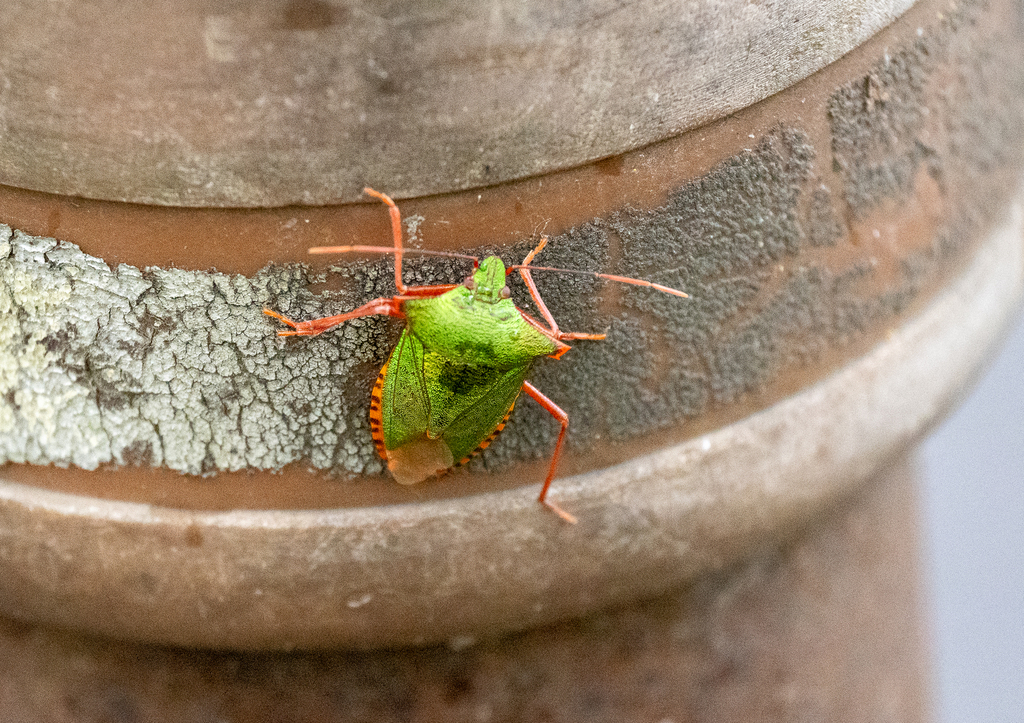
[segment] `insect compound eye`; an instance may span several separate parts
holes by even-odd
[[[504,299],[508,299],[511,294],[510,290],[508,286],[504,286],[500,292],[500,296]]]
[[[464,279],[464,285],[467,289],[472,290],[476,288],[476,284],[471,274]]]

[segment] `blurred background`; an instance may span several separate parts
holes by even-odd
[[[988,723],[1024,720],[1024,319],[1019,320],[999,354],[964,404],[932,434],[923,447],[925,482],[923,492],[926,588],[931,608],[936,716],[936,723]]]

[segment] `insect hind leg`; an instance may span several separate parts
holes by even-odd
[[[548,492],[553,479],[564,442],[565,435],[568,427],[568,415],[551,400],[528,382],[524,382],[521,389],[537,402],[560,423],[561,427],[549,468],[548,473],[537,501],[546,506],[565,521],[571,524],[576,524],[578,520],[575,516],[561,508],[558,504],[547,498]]]

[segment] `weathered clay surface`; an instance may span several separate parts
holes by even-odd
[[[108,463],[158,465],[194,475],[245,468],[278,469],[292,461],[352,473],[381,471],[368,434],[366,392],[387,354],[395,333],[382,318],[353,321],[334,333],[308,340],[280,342],[260,309],[269,305],[298,319],[324,315],[394,291],[385,263],[345,267],[352,291],[316,297],[304,287],[317,280],[299,267],[271,267],[252,278],[182,270],[110,268],[70,244],[6,232],[8,252],[1,261],[7,372],[0,383],[1,460],[93,468]],[[533,381],[570,412],[574,427],[569,445],[584,450],[598,439],[627,439],[671,427],[765,384],[786,365],[816,358],[825,349],[890,318],[909,303],[920,282],[906,273],[881,294],[865,295],[855,283],[871,270],[866,259],[837,274],[818,264],[787,269],[807,249],[836,243],[827,230],[837,227],[827,195],[819,189],[816,224],[801,218],[799,208],[813,175],[813,148],[799,131],[781,130],[673,194],[665,206],[652,212],[624,211],[554,238],[543,263],[578,268],[583,258],[593,270],[641,276],[689,291],[691,302],[637,289],[612,290],[587,280],[544,277],[537,282],[565,330],[608,330],[605,343],[580,343],[562,363],[539,363]],[[553,445],[557,428],[537,406],[522,403],[505,435],[480,461],[484,466],[538,456]],[[458,264],[434,262],[407,276],[410,282],[460,279]],[[501,252],[510,263],[526,254],[528,243]],[[603,307],[601,298],[614,294],[625,299],[624,309]],[[614,246],[621,261],[610,262]]]
[[[979,39],[994,21],[972,4],[963,4],[927,24],[906,46],[888,48],[872,69],[835,91],[827,108],[831,148],[824,148],[798,127],[776,127],[745,149],[670,192],[664,205],[650,210],[623,209],[554,237],[543,263],[638,276],[686,290],[694,299],[684,302],[652,292],[551,275],[537,281],[564,329],[608,332],[606,342],[580,342],[562,363],[540,361],[532,380],[571,415],[570,455],[619,441],[621,459],[632,441],[742,401],[792,371],[841,356],[879,334],[941,277],[993,219],[1019,162],[1024,72],[1004,55],[1020,48],[1019,37],[979,51]],[[0,461],[79,466],[141,464],[200,474],[247,469],[278,470],[292,462],[345,474],[382,472],[367,431],[367,393],[397,331],[383,319],[361,319],[316,339],[281,342],[259,310],[266,304],[298,319],[334,313],[394,291],[387,262],[346,264],[334,278],[343,290],[316,295],[307,287],[325,278],[299,265],[269,267],[252,277],[172,269],[110,268],[67,243],[5,231],[0,257]],[[550,450],[558,427],[534,404],[519,404],[505,433],[472,467],[501,468],[514,461],[541,457]],[[902,205],[938,197],[929,217],[908,228],[885,259],[858,239]],[[410,263],[409,283],[459,280],[466,271],[458,262]],[[499,250],[508,263],[520,259],[531,246],[527,241]]]
[[[658,141],[762,100],[834,61],[885,27],[912,5],[911,0],[795,0],[752,3],[741,0],[646,0],[630,3],[539,0],[481,3],[471,0],[395,3],[298,0],[227,5],[216,0],[147,3],[128,14],[116,0],[81,5],[8,0],[0,25],[0,123],[5,141],[0,183],[60,194],[166,205],[251,207],[352,202],[367,182],[400,197],[445,193],[570,167]]]
[[[477,496],[469,485],[441,501],[406,497],[403,505],[317,501],[305,506],[169,504],[120,500],[146,485],[133,470],[114,470],[107,500],[6,482],[21,470],[59,477],[50,467],[8,464],[0,490],[1,610],[21,619],[164,643],[252,649],[419,644],[531,628],[650,596],[784,539],[854,490],[938,416],[975,372],[1020,294],[1020,213],[1002,225],[1020,177],[1020,129],[1019,2],[984,6],[921,4],[903,18],[922,25],[871,41],[820,77],[765,101],[767,122],[660,185],[643,203],[624,203],[556,233],[543,261],[650,277],[695,293],[690,302],[579,279],[544,278],[544,294],[567,329],[610,332],[606,343],[581,343],[561,362],[543,362],[533,380],[570,411],[575,457],[595,471],[556,480],[558,499],[582,519],[573,529],[540,511],[519,462],[549,454],[555,425],[530,404],[521,404],[506,436],[475,464],[498,470],[509,464],[512,489]],[[195,484],[178,474],[311,466],[343,473],[379,471],[365,426],[366,395],[397,329],[386,320],[366,319],[317,340],[280,340],[259,308],[265,303],[299,318],[337,311],[390,290],[389,261],[348,263],[328,278],[304,266],[270,266],[246,276],[137,264],[112,268],[67,243],[5,231],[0,249],[3,356],[0,372],[7,458],[86,466],[126,463],[168,471],[173,484]],[[465,267],[445,262],[415,264],[409,282],[461,279]],[[801,91],[824,81],[814,114],[801,115]],[[654,412],[626,398],[625,388],[654,405]],[[630,165],[606,169],[630,180]],[[500,252],[519,259],[529,244]],[[329,475],[295,475],[301,484]],[[394,488],[370,477],[365,487]]]
[[[130,644],[0,620],[0,716],[9,721],[59,721],[70,723],[165,721],[188,723],[287,721],[297,723],[390,723],[510,721],[586,721],[595,723],[722,722],[821,720],[867,723],[881,720],[920,723],[928,719],[918,590],[916,508],[909,464],[884,471],[860,494],[836,506],[809,530],[782,544],[764,544],[742,563],[703,576],[685,588],[649,601],[517,635],[481,641],[466,637],[426,649],[292,654],[223,653]]]
[[[535,486],[408,504],[337,505],[340,509],[239,509],[209,512],[190,503],[172,507],[69,494],[7,482],[0,487],[0,609],[13,617],[141,641],[251,650],[343,647],[376,648],[428,643],[534,628],[658,594],[792,535],[858,489],[875,471],[908,447],[963,391],[964,380],[973,377],[1019,301],[1024,285],[1021,238],[1024,213],[1016,203],[1012,220],[980,246],[969,268],[923,311],[892,331],[888,340],[827,378],[757,414],[676,445],[601,470],[556,480],[553,494],[581,520],[573,527],[538,508]],[[144,486],[146,475],[121,472],[110,476]],[[399,488],[368,479],[373,490]]]

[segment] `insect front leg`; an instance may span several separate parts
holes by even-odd
[[[388,207],[393,239],[393,244],[395,279],[395,285],[400,295],[415,297],[430,297],[437,296],[457,286],[457,284],[451,284],[427,286],[408,286],[404,284],[402,272],[403,247],[401,217],[398,207],[390,197],[369,187],[364,187],[363,192],[381,201]]]
[[[528,382],[524,382],[521,389],[535,400],[559,422],[561,426],[559,434],[552,457],[548,473],[537,501],[550,509],[570,524],[577,524],[577,518],[563,509],[555,502],[547,499],[547,495],[554,476],[563,445],[565,436],[568,426],[568,416],[562,409]]]
[[[528,268],[519,268],[519,272],[525,283],[534,302],[549,327],[545,328],[540,323],[524,312],[520,311],[527,320],[545,333],[560,341],[569,340],[602,340],[606,338],[606,334],[601,334],[570,332],[561,332],[556,321],[543,300]],[[548,236],[542,236],[540,242],[524,259],[521,266],[528,266],[535,257],[546,245],[548,240]],[[560,352],[555,358],[561,355]]]
[[[549,327],[546,331],[553,336],[557,337],[560,333],[557,323],[548,309],[540,295],[532,276],[527,268],[519,268],[520,275],[528,287],[529,292],[535,304]],[[522,263],[522,266],[527,266],[546,245],[548,241],[548,236],[542,236],[539,243],[525,258]],[[537,322],[531,318],[531,321]]]
[[[300,322],[296,322],[268,308],[263,308],[263,313],[274,318],[291,327],[291,330],[281,330],[277,332],[278,336],[314,336],[329,330],[349,320],[370,315],[385,315],[400,318],[405,318],[401,308],[401,299],[394,297],[383,297],[371,301],[349,312],[337,315],[319,318]]]
[[[394,258],[395,281],[396,288],[400,294],[405,294],[407,290],[402,277],[402,254],[403,248],[401,218],[400,212],[393,200],[387,195],[366,186],[362,192],[381,201],[388,206],[393,238],[395,260]]]

